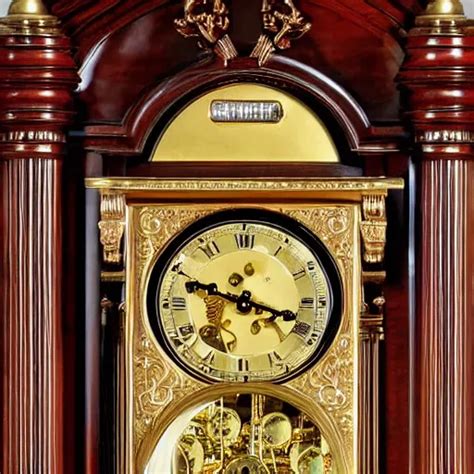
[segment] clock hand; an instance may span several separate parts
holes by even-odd
[[[219,291],[216,283],[204,284],[196,280],[185,282],[185,288],[188,293],[193,293],[200,289],[206,291],[210,295],[214,295],[236,304],[236,307],[238,311],[244,314],[250,313],[252,309],[269,312],[273,322],[277,317],[282,317],[284,321],[291,321],[296,319],[296,314],[289,310],[284,310],[280,311],[263,304],[255,302],[251,298],[251,292],[246,290],[243,291],[239,296],[231,293],[223,293]]]

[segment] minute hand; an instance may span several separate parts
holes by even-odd
[[[247,314],[253,309],[269,312],[272,316],[270,320],[274,321],[277,317],[281,317],[286,321],[291,321],[296,319],[296,314],[289,310],[283,310],[281,311],[251,300],[251,292],[245,290],[239,296],[231,293],[223,293],[219,291],[217,286],[215,283],[205,284],[195,280],[186,282],[185,286],[188,293],[193,293],[200,289],[206,291],[210,295],[214,295],[236,304],[237,309],[240,313]]]

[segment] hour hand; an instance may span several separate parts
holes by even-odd
[[[185,283],[185,287],[187,292],[191,294],[194,293],[199,290],[203,290],[205,291],[210,295],[214,295],[217,291],[217,286],[215,283],[207,284],[202,283],[196,280],[190,280]]]
[[[231,302],[236,302],[239,296],[228,293],[223,293],[218,291],[218,287],[216,283],[212,283],[208,284],[202,283],[196,280],[186,281],[185,285],[186,291],[191,294],[197,292],[195,291],[201,290],[205,291],[209,296],[218,296]]]

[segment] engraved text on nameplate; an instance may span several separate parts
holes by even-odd
[[[210,119],[216,122],[262,122],[277,123],[282,119],[283,113],[282,105],[276,101],[219,101],[211,102],[210,113]]]

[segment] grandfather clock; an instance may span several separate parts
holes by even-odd
[[[463,473],[472,472],[472,375],[473,253],[468,236],[474,231],[472,102],[474,30],[458,1],[380,1],[377,5],[346,0],[334,3],[300,0],[80,1],[15,0],[0,24],[0,159],[2,190],[1,219],[2,392],[1,472],[148,473]]]

